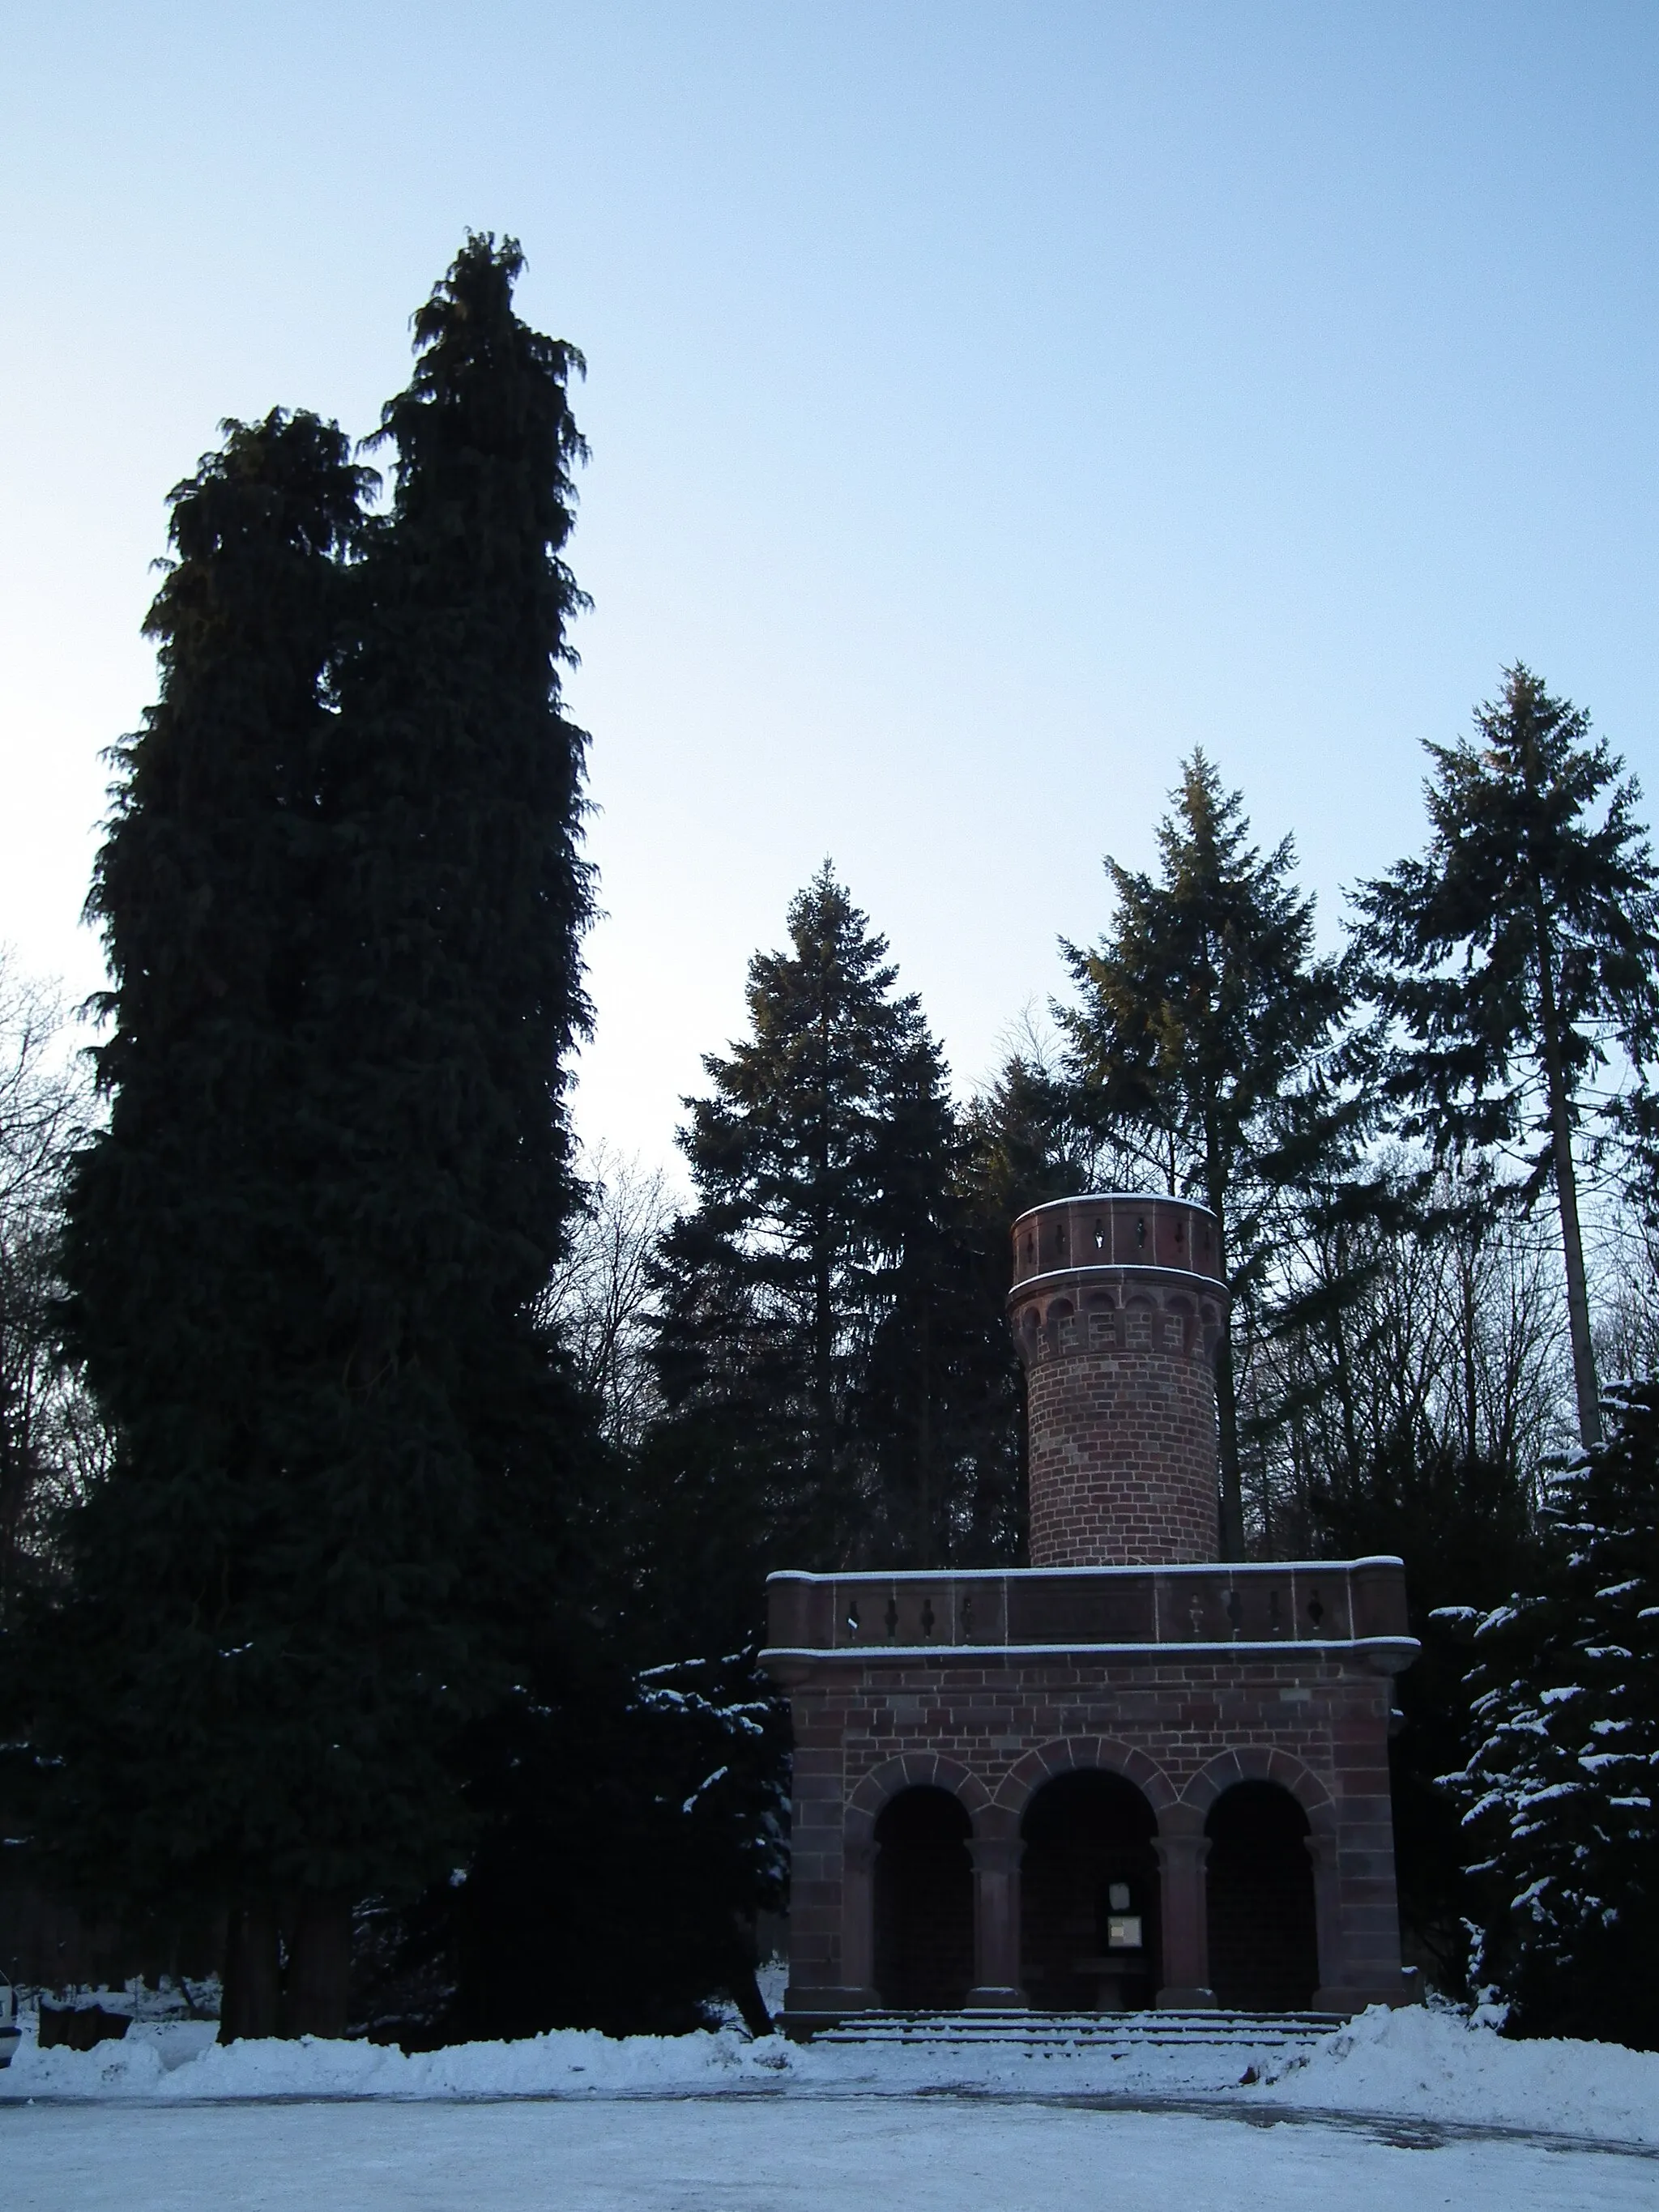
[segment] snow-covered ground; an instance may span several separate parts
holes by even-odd
[[[39,2048],[27,2031],[0,2081],[0,2104],[39,2100],[160,2104],[274,2098],[423,2100],[748,2095],[816,2097],[939,2094],[950,2090],[1006,2096],[1227,2100],[1267,2112],[1275,2107],[1393,2116],[1431,2124],[1526,2130],[1659,2148],[1659,2056],[1601,2044],[1509,2041],[1448,2008],[1370,2011],[1298,2061],[1268,2050],[1142,2047],[1116,2057],[1096,2045],[1028,2051],[1009,2045],[939,2048],[788,2044],[779,2037],[755,2042],[732,2029],[675,2038],[612,2039],[574,2030],[507,2044],[475,2043],[412,2056],[375,2044],[310,2040],[216,2044],[211,2021],[137,2020],[125,2039],[85,2052]]]
[[[891,2200],[918,2212],[974,2197],[999,2211],[1164,2205],[1174,2185],[1220,2202],[1303,2186],[1333,2212],[1422,2205],[1504,2208],[1659,2206],[1659,2057],[1595,2044],[1510,2043],[1449,2010],[1369,2013],[1297,2064],[1266,2051],[1163,2050],[896,2049],[750,2042],[735,2032],[618,2041],[579,2032],[415,2055],[349,2042],[210,2044],[211,2023],[138,2020],[125,2039],[86,2053],[40,2050],[27,2034],[0,2081],[0,2200],[6,2212],[247,2207],[251,2212],[560,2207],[568,2212],[635,2205],[695,2212],[862,2212]]]
[[[0,2112],[0,2197],[9,2212],[884,2212],[890,2205],[914,2212],[1167,2212],[1170,2204],[1289,2203],[1329,2212],[1654,2212],[1659,2174],[1651,2160],[1502,2142],[1408,2147],[1328,2125],[1250,2125],[1237,2119],[957,2100],[716,2097],[696,2100],[493,2104],[12,2106]]]

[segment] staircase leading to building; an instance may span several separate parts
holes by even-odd
[[[992,2045],[1058,2051],[1079,2046],[1123,2053],[1150,2048],[1269,2050],[1306,2049],[1346,2023],[1346,2015],[1335,2014],[1230,2011],[1049,2012],[1012,2008],[953,2011],[873,2010],[849,2016],[812,2034],[815,2043],[871,2046],[945,2047]]]

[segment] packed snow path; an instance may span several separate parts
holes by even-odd
[[[862,2212],[897,2204],[908,2212],[955,2212],[975,2203],[992,2212],[1167,2212],[1171,2203],[1314,2204],[1328,2212],[1650,2212],[1659,2199],[1659,2167],[1651,2159],[1492,2141],[1408,2147],[1379,2127],[1359,2132],[1324,2124],[1091,2110],[1046,2103],[980,2103],[960,2099],[716,2097],[473,2104],[9,2105],[0,2110],[0,2195],[9,2212]]]

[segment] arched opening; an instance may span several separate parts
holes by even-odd
[[[1035,2007],[1054,2009],[1134,2009],[1152,2005],[1160,1978],[1158,1873],[1154,1849],[1155,1816],[1141,1791],[1121,1777],[1097,1770],[1077,1770],[1047,1783],[1032,1798],[1021,1826],[1025,1843],[1021,1878],[1022,1955],[1024,1984]]]
[[[973,1984],[975,1962],[973,1875],[968,1847],[970,1820],[958,1800],[945,1789],[920,1785],[905,1790],[887,1802],[875,1825],[878,1852],[874,1867],[875,1983],[885,2005],[902,2008],[951,2008],[962,2007]]]
[[[1305,1813],[1288,1790],[1271,1782],[1243,1781],[1224,1792],[1211,1810],[1205,1829],[1210,1843],[1206,1869],[1210,1978],[1221,2005],[1258,2010],[1300,2010],[1310,2006],[1319,1979],[1313,1864],[1305,1845],[1310,1827]]]

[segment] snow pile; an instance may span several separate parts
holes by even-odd
[[[1280,2063],[1256,2095],[1297,2107],[1395,2115],[1471,2124],[1538,2130],[1612,2141],[1659,2144],[1659,2055],[1608,2044],[1561,2040],[1510,2040],[1449,2008],[1413,2006],[1394,2010],[1375,2006],[1327,2040],[1305,2061]]]
[[[1605,2141],[1659,2145],[1659,2055],[1588,2043],[1510,2041],[1448,2009],[1371,2009],[1302,2060],[1240,2046],[1144,2045],[1118,2053],[1091,2043],[1030,2049],[1012,2042],[963,2046],[820,2044],[797,2047],[775,2036],[754,2042],[727,2028],[678,2037],[611,2039],[594,2031],[560,2031],[512,2043],[475,2043],[406,2056],[394,2047],[325,2039],[210,2043],[211,2022],[136,2022],[126,2037],[85,2052],[40,2048],[29,2031],[0,2079],[0,2100],[206,2101],[325,2099],[420,2100],[710,2096],[786,2092],[811,2098],[901,2097],[953,2090],[981,2096],[1212,2100],[1553,2132]]]
[[[754,2042],[726,2031],[664,2038],[610,2039],[594,2031],[562,2031],[510,2043],[472,2043],[407,2056],[393,2046],[310,2038],[240,2041],[224,2045],[204,2039],[180,2051],[181,2027],[135,2026],[125,2037],[82,2053],[58,2047],[44,2050],[27,2033],[0,2080],[0,2099],[52,2099],[489,2098],[701,2090],[775,2081],[794,2053],[780,2038]],[[210,2022],[190,2026],[213,2034]]]
[[[1012,2043],[961,2047],[792,2044],[778,2036],[755,2041],[730,2028],[675,2037],[612,2039],[592,2031],[560,2031],[509,2043],[475,2043],[406,2056],[394,2047],[311,2039],[215,2044],[211,2023],[136,2024],[125,2038],[84,2052],[40,2048],[29,2033],[0,2079],[0,2100],[222,2100],[315,2098],[422,2099],[666,2095],[789,2089],[810,2095],[903,2095],[957,2089],[976,2094],[1159,2096],[1213,2094],[1236,2089],[1247,2065],[1265,2075],[1275,2053],[1239,2046],[1142,2047],[1120,2056],[1088,2044],[1030,2051]]]

